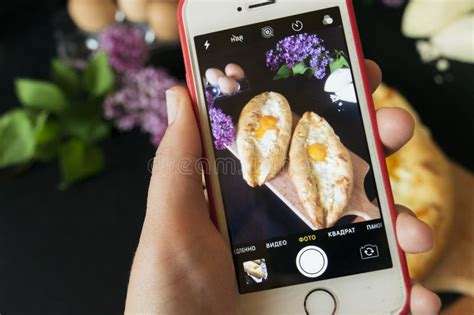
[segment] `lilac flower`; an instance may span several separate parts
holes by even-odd
[[[276,73],[281,66],[285,65],[290,69],[300,62],[304,62],[306,66],[313,68],[315,77],[321,79],[325,77],[328,64],[334,60],[329,55],[329,51],[322,45],[323,41],[316,35],[310,35],[306,33],[289,36],[278,42],[275,49],[269,50],[266,54],[266,66]]]
[[[215,107],[211,107],[209,110],[210,122],[211,120],[212,133],[215,139],[214,143],[217,150],[224,150],[228,146],[233,145],[235,138],[235,127],[232,121],[232,117],[229,116],[223,113],[221,109]]]
[[[266,61],[267,67],[269,67],[272,71],[276,71],[279,69],[281,61],[280,56],[275,54],[274,50],[269,50],[266,54]]]
[[[215,98],[210,91],[206,90],[206,100],[209,108],[212,108],[213,107],[215,102]]]
[[[121,73],[128,70],[136,70],[143,66],[147,61],[149,57],[149,49],[144,38],[144,32],[140,29],[132,26],[120,25],[116,25],[108,28],[103,32],[101,34],[99,39],[100,43],[100,49],[108,53],[110,65],[118,72]]]
[[[318,70],[316,70],[314,75],[316,78],[321,80],[322,79],[326,76],[326,72],[329,65],[333,60],[333,58],[322,58],[324,59],[319,59],[315,64],[315,66],[312,65],[312,67],[314,67]]]
[[[403,5],[406,1],[407,0],[382,0],[382,3],[387,6],[390,7],[399,7]]]
[[[140,127],[145,132],[150,134],[153,145],[159,145],[167,126],[167,117],[165,93],[167,89],[177,84],[177,81],[163,70],[150,67],[139,70],[131,70],[124,73],[121,82],[121,87],[113,94],[107,97],[104,103],[104,114],[106,119],[113,120],[116,127],[123,131],[131,130],[136,127]]]

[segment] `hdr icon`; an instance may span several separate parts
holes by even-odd
[[[244,40],[244,36],[242,35],[232,35],[231,40],[232,43],[237,42],[241,42],[242,44]]]

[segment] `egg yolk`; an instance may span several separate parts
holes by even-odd
[[[322,144],[314,144],[310,146],[309,146],[307,150],[308,155],[314,160],[317,161],[324,161],[327,157],[328,154],[326,149],[324,145]]]
[[[267,131],[272,130],[277,130],[277,126],[278,118],[271,116],[261,116],[259,119],[259,127],[256,131],[256,137],[260,139],[264,136]]]

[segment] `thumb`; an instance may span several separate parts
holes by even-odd
[[[167,91],[167,103],[169,126],[155,156],[151,180],[148,193],[147,218],[162,224],[172,223],[181,225],[190,220],[194,220],[203,215],[208,220],[208,209],[204,197],[200,167],[201,155],[201,142],[197,125],[188,91],[182,87],[175,87]],[[180,222],[169,222],[177,220]]]
[[[153,170],[148,195],[147,211],[139,243],[134,260],[129,283],[126,306],[126,313],[154,313],[149,310],[159,309],[160,299],[169,295],[163,288],[168,288],[170,279],[174,280],[172,271],[175,266],[168,257],[176,257],[176,251],[181,253],[195,240],[196,233],[203,230],[203,226],[208,226],[212,224],[209,218],[207,204],[204,197],[201,175],[197,166],[201,156],[201,144],[198,129],[187,90],[181,87],[176,87],[166,92],[169,121],[169,126],[154,159]],[[190,237],[191,241],[180,241],[185,237]],[[171,274],[170,278],[166,277]]]

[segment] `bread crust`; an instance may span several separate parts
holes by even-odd
[[[252,187],[261,186],[276,176],[281,170],[285,164],[291,136],[292,128],[292,114],[290,106],[287,100],[283,95],[273,92],[266,92],[254,97],[243,109],[240,116],[238,124],[237,139],[236,138],[238,152],[242,167],[243,176],[248,185]],[[256,135],[260,123],[259,118],[266,115],[277,118],[277,129],[271,132],[277,133],[274,138],[264,137],[260,140]]]
[[[303,115],[294,132],[289,155],[289,172],[305,210],[316,228],[320,229],[332,226],[342,215],[351,198],[354,179],[353,167],[350,154],[327,121],[313,112],[308,112]],[[323,145],[327,156],[321,161],[314,160],[308,154],[308,148],[313,144]]]
[[[432,227],[435,233],[435,245],[431,251],[420,254],[409,254],[407,257],[410,274],[413,278],[421,280],[428,274],[444,251],[450,234],[454,212],[454,193],[449,161],[432,139],[429,131],[422,123],[417,114],[405,98],[396,91],[383,85],[374,93],[374,101],[377,108],[388,107],[400,107],[410,112],[415,119],[415,130],[413,138],[401,149],[387,160],[393,194],[396,203],[409,207],[422,220]]]

